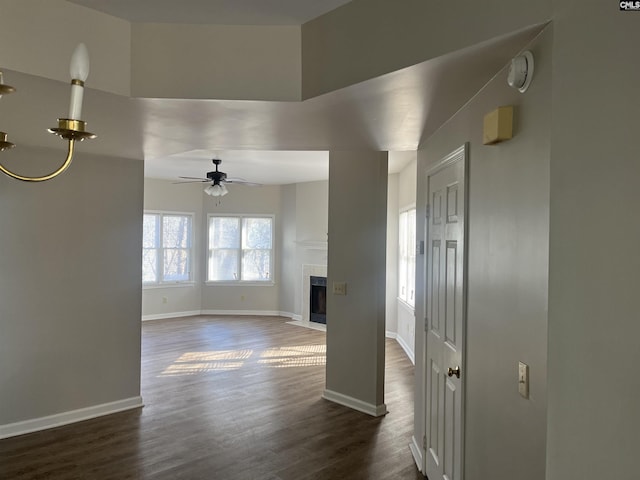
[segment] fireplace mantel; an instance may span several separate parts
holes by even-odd
[[[311,250],[317,250],[326,251],[328,248],[328,242],[324,241],[308,241],[296,241],[295,243],[299,246],[306,249]]]

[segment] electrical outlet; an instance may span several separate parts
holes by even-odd
[[[346,295],[346,290],[347,286],[346,282],[333,282],[333,294],[336,295]]]
[[[520,394],[523,398],[529,398],[529,366],[519,361],[518,370],[518,390]]]
[[[163,304],[167,304],[168,302],[168,298],[165,296],[162,297],[162,302]]]

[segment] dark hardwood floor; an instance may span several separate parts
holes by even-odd
[[[374,418],[320,398],[324,387],[325,333],[286,324],[284,318],[264,317],[225,317],[201,316],[185,319],[156,321],[143,323],[142,392],[146,407],[45,431],[0,441],[0,480],[45,479],[49,480],[200,479],[240,480],[385,479],[424,479],[416,468],[408,446],[413,423],[413,367],[396,341],[387,340],[386,401],[389,411],[385,417]]]

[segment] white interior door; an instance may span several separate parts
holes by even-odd
[[[466,304],[465,273],[465,197],[466,145],[449,155],[427,173],[428,202],[427,215],[427,258],[425,326],[426,336],[425,364],[426,380],[426,433],[425,452],[426,474],[430,480],[463,480],[463,419],[464,351]]]

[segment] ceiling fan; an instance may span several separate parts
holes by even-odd
[[[207,172],[206,177],[208,178],[190,177],[178,177],[188,181],[174,183],[195,183],[199,182],[212,184],[205,188],[205,193],[211,196],[217,197],[226,195],[228,191],[225,184],[233,184],[249,186],[261,186],[261,184],[249,182],[241,178],[228,178],[226,172],[219,171],[218,166],[222,163],[222,159],[212,159],[212,161],[215,166],[215,171]]]

